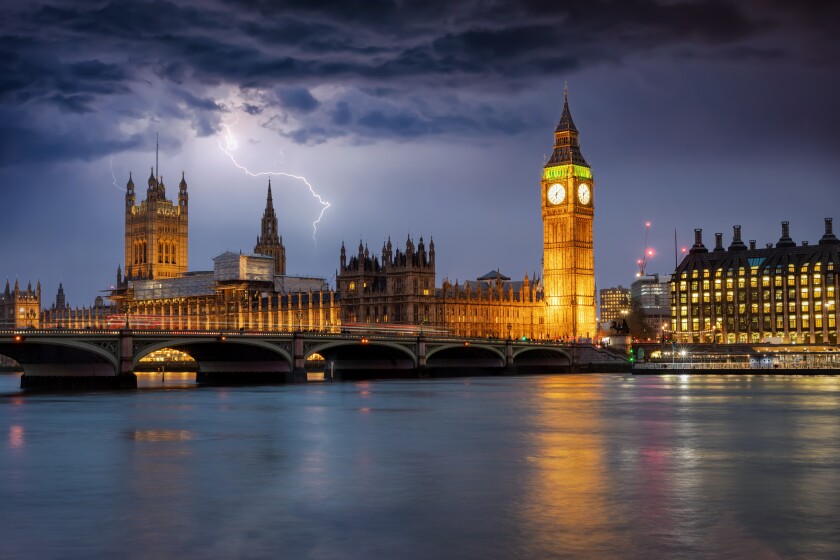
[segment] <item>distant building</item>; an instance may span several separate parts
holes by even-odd
[[[715,248],[710,252],[702,243],[702,230],[696,228],[694,245],[677,268],[671,282],[672,304],[672,318],[670,328],[677,341],[689,342],[757,343],[762,342],[837,344],[840,321],[838,298],[840,291],[840,240],[832,232],[832,218],[826,218],[824,234],[817,244],[812,245],[807,242],[797,245],[790,236],[789,222],[782,222],[781,237],[775,245],[771,243],[759,249],[754,240],[745,245],[741,239],[740,226],[734,226],[733,242],[725,250],[722,243],[722,234],[717,232]]]
[[[600,289],[600,323],[609,323],[617,320],[621,320],[631,311],[631,298],[630,289],[624,287],[620,285],[617,287]]]
[[[662,333],[664,327],[669,327],[671,318],[670,297],[670,280],[660,281],[659,274],[639,276],[632,284],[630,289],[631,309],[642,313],[647,324],[654,333]]]
[[[11,290],[7,279],[4,292],[0,296],[0,328],[12,329],[16,328],[35,327],[40,327],[40,315],[41,287],[39,281],[34,291],[30,282],[25,290],[21,289],[17,280]]]

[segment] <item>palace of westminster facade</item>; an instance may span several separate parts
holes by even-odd
[[[166,186],[153,168],[148,180],[145,199],[138,203],[132,177],[127,182],[125,200],[125,257],[108,305],[99,300],[93,308],[72,309],[62,301],[34,317],[29,307],[40,305],[40,294],[29,290],[26,317],[17,317],[16,309],[24,298],[17,290],[0,298],[4,326],[122,328],[127,321],[131,328],[226,330],[309,330],[335,332],[354,326],[422,330],[469,337],[576,339],[597,334],[592,227],[594,213],[592,172],[580,150],[578,135],[566,97],[561,117],[555,130],[553,152],[544,166],[540,188],[543,229],[543,276],[514,281],[495,270],[471,282],[436,285],[434,241],[407,239],[404,250],[394,247],[388,238],[377,257],[360,243],[357,253],[349,255],[342,243],[335,290],[322,279],[287,275],[285,247],[279,234],[270,183],[260,233],[252,255],[225,253],[214,259],[214,271],[190,272],[187,267],[189,199],[187,182],[182,175],[176,202],[166,199]]]

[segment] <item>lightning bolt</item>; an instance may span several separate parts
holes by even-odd
[[[112,164],[113,162],[113,158],[112,156],[109,160],[109,166],[112,176],[112,183],[114,187],[125,193],[125,189],[121,187],[117,184]]]
[[[246,167],[240,164],[235,158],[232,151],[237,149],[238,143],[231,130],[231,125],[222,123],[224,131],[224,146],[220,139],[218,145],[220,150],[225,153],[234,165],[243,171],[248,175],[253,177],[266,176],[282,176],[292,178],[303,182],[308,188],[310,192],[318,201],[322,206],[321,210],[316,220],[313,221],[313,239],[316,243],[317,226],[320,222],[325,211],[330,207],[330,203],[322,198],[314,189],[305,177],[278,171],[265,171],[253,172]]]

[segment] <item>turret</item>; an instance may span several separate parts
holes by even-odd
[[[434,242],[432,237],[430,237],[429,252],[429,264],[433,267],[435,263],[435,251]]]
[[[185,180],[185,175],[182,170],[182,178],[179,184],[179,194],[178,198],[179,202],[179,206],[182,214],[187,213],[188,207],[188,200],[187,183]]]
[[[342,271],[346,270],[346,251],[345,246],[343,241],[342,241],[340,253],[340,266]]]
[[[135,190],[135,185],[134,185],[131,172],[130,173],[129,179],[126,185],[126,207],[128,212],[135,204],[136,199]]]

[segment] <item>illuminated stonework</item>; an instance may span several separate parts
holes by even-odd
[[[593,247],[594,185],[591,170],[580,152],[578,133],[571,116],[566,95],[562,116],[555,131],[555,142],[552,154],[545,165],[541,182],[543,230],[543,278],[545,305],[546,334],[547,338],[591,337],[597,333],[595,302],[594,258]],[[560,199],[556,196],[549,197],[549,190],[556,184],[562,185],[565,196]]]
[[[166,199],[165,188],[162,177],[156,177],[153,169],[148,180],[147,198],[137,206],[133,180],[130,176],[126,187],[125,222],[125,276],[127,280],[144,279],[175,278],[188,271],[188,204],[187,184],[183,176],[179,185],[178,205]]]

